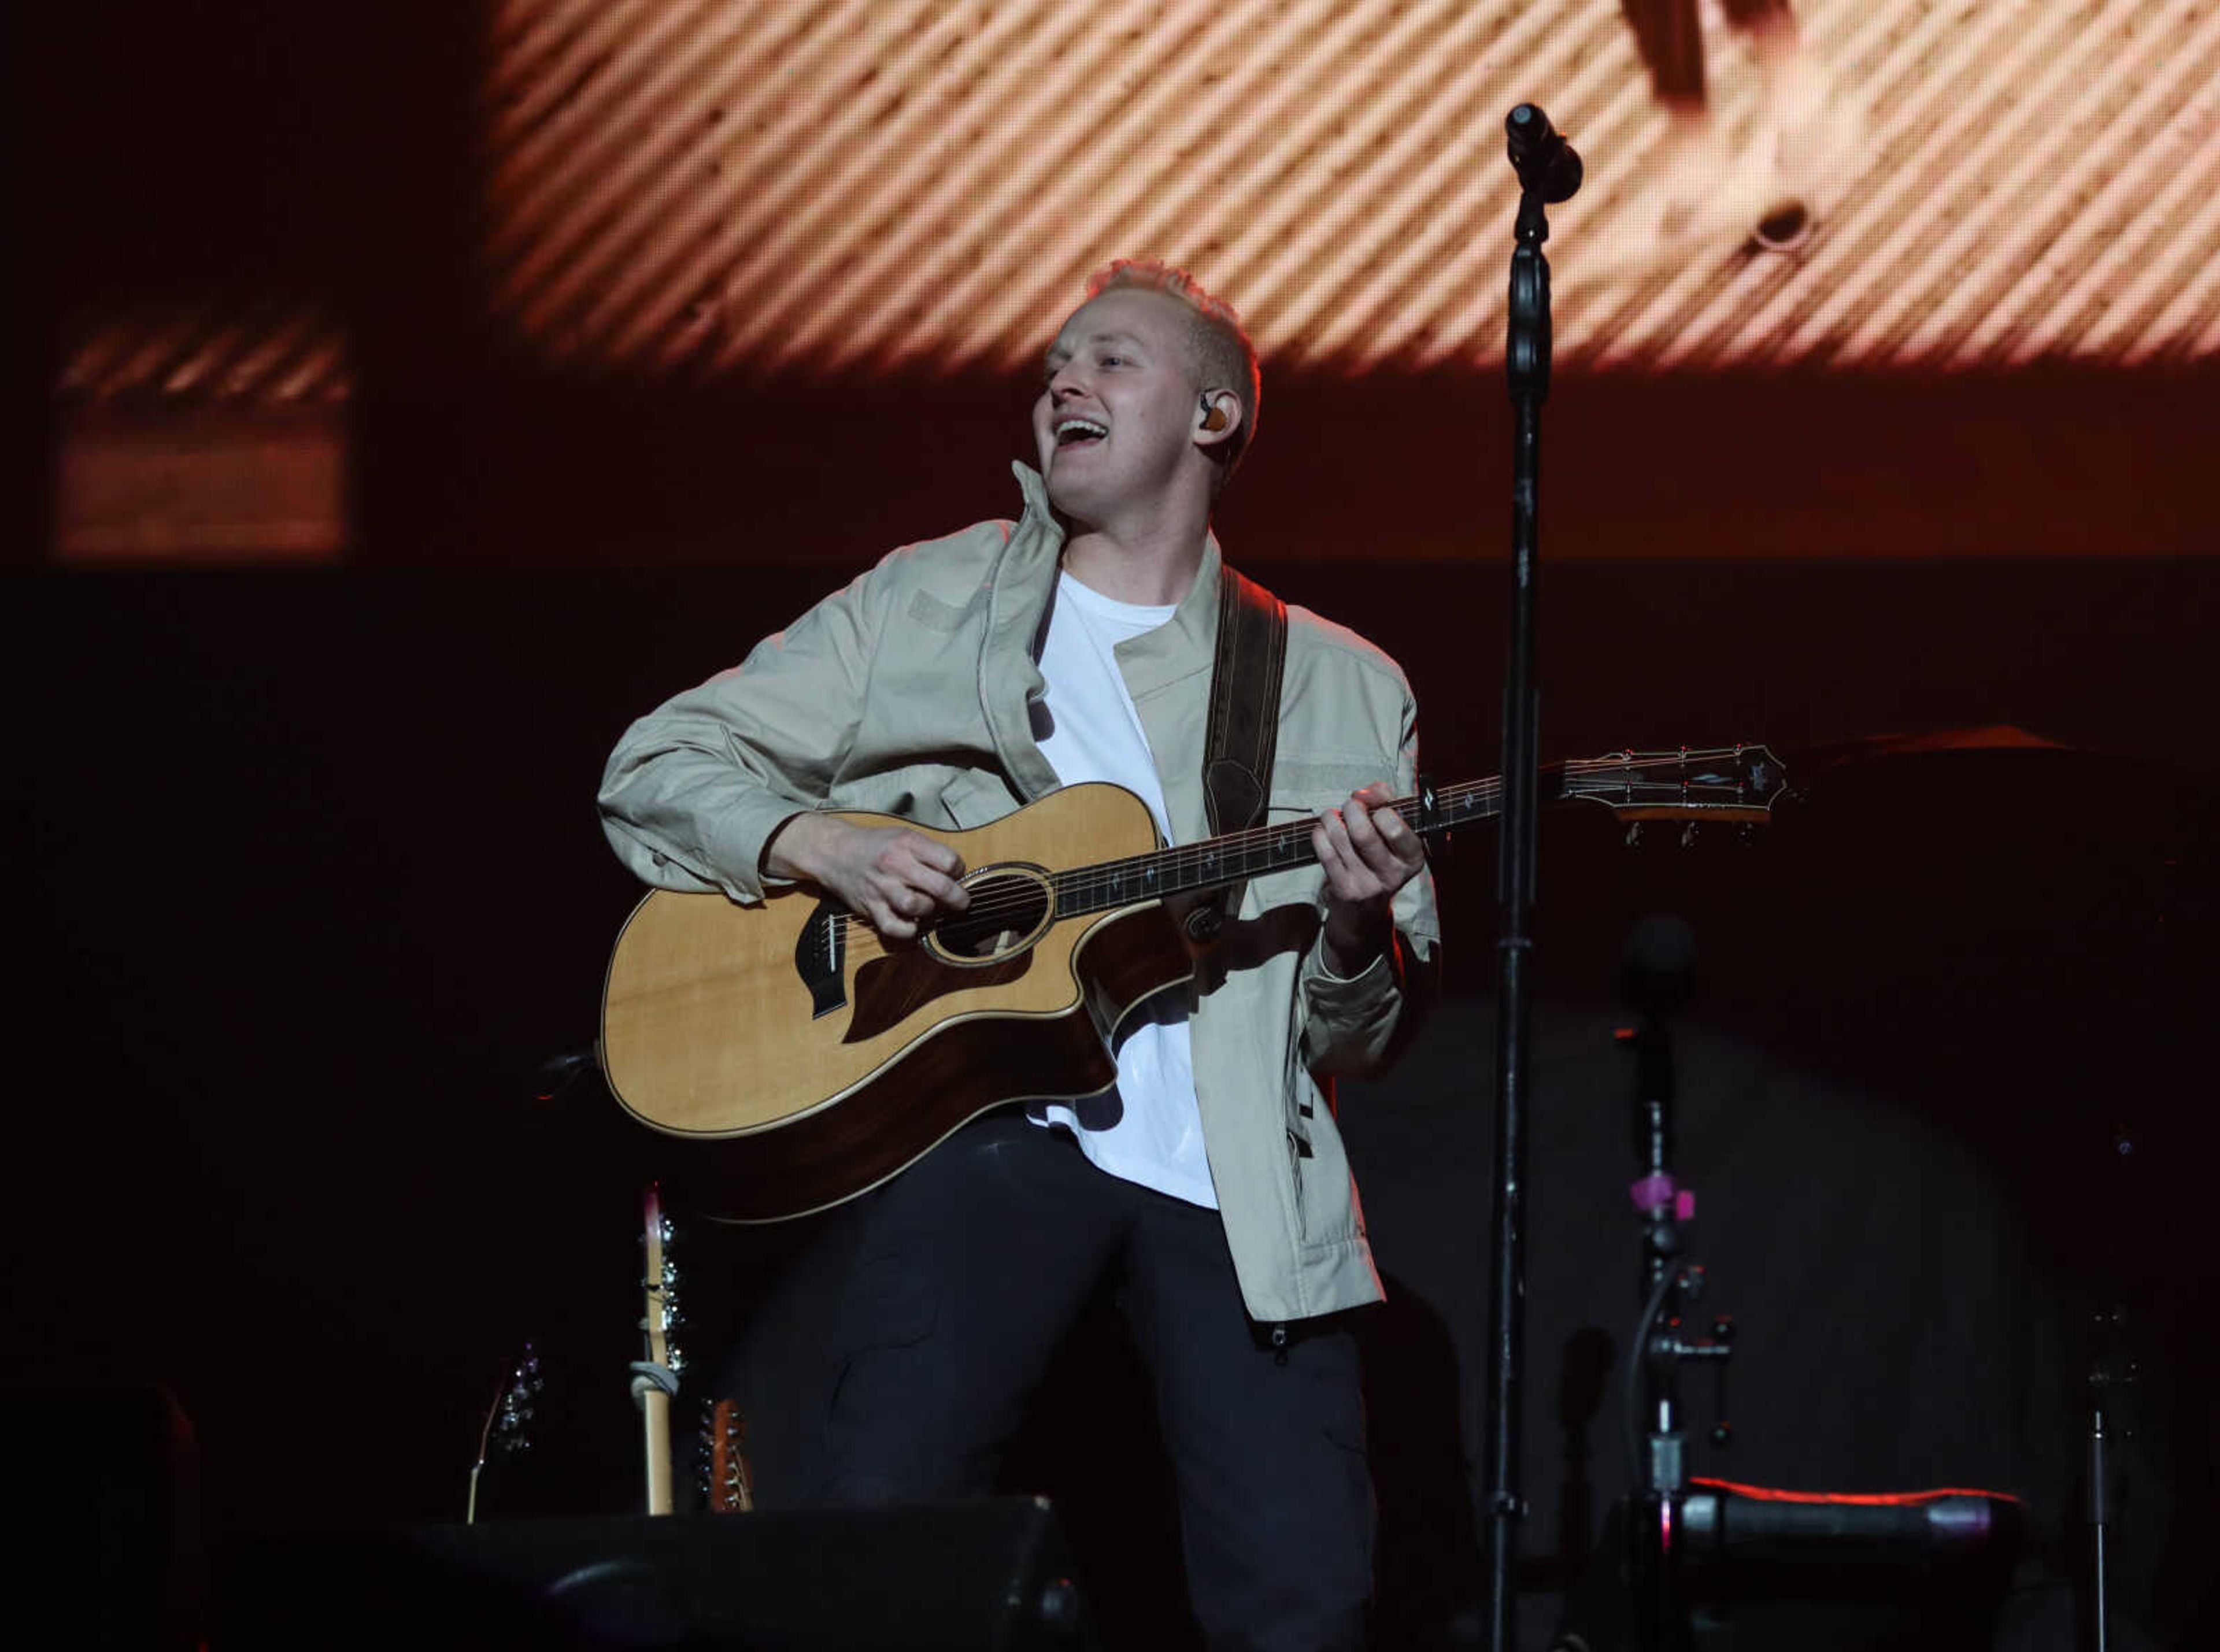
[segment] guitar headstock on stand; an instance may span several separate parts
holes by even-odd
[[[643,1417],[647,1513],[665,1514],[675,1511],[676,1492],[669,1410],[679,1390],[687,1360],[672,1337],[685,1323],[678,1301],[679,1271],[673,1256],[678,1239],[657,1186],[651,1184],[643,1194],[642,1272],[644,1309],[640,1323],[646,1357],[632,1364],[632,1393]],[[742,1415],[734,1400],[703,1399],[698,1443],[696,1486],[702,1507],[712,1512],[747,1512],[753,1504]]]
[[[465,1524],[475,1523],[482,1473],[489,1462],[511,1459],[527,1454],[533,1447],[529,1430],[544,1384],[538,1356],[533,1344],[527,1343],[483,1423],[477,1458],[471,1471]]]
[[[704,1508],[714,1513],[750,1512],[754,1508],[751,1470],[745,1454],[745,1418],[736,1401],[726,1399],[702,1402],[702,1421],[700,1439],[700,1490]]]
[[[652,1515],[672,1513],[674,1506],[669,1408],[678,1390],[685,1360],[670,1337],[683,1322],[677,1302],[678,1273],[670,1254],[674,1232],[662,1206],[659,1187],[651,1183],[643,1194],[642,1272],[644,1309],[640,1322],[646,1356],[631,1364],[631,1393],[643,1416],[646,1513]]]

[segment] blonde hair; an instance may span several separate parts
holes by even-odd
[[[1096,272],[1086,284],[1088,300],[1111,290],[1136,290],[1159,292],[1180,302],[1189,312],[1188,346],[1190,361],[1201,390],[1225,389],[1233,392],[1241,403],[1244,417],[1230,438],[1213,451],[1222,455],[1227,477],[1245,452],[1257,429],[1261,404],[1261,377],[1257,351],[1232,306],[1209,293],[1189,272],[1159,260],[1120,259]]]

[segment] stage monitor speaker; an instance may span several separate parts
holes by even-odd
[[[234,1549],[218,1575],[216,1643],[229,1652],[280,1648],[402,1648],[407,1652],[492,1647],[641,1649],[739,1648],[753,1652],[905,1652],[1087,1648],[1095,1645],[1053,1510],[1045,1499],[1013,1498],[894,1509],[521,1521],[352,1536],[266,1538]]]

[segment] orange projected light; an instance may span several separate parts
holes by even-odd
[[[1522,97],[1541,101],[1587,156],[1587,187],[1552,216],[1560,363],[1635,370],[1742,364],[1963,369],[2069,358],[2137,365],[2213,356],[2220,337],[2220,8],[2208,0],[1798,0],[1795,73],[1778,76],[1707,6],[1702,30],[1713,104],[1704,144],[1676,143],[1615,0],[507,0],[493,8],[488,103],[490,284],[500,318],[554,358],[633,371],[1025,371],[1090,271],[1118,255],[1181,262],[1239,305],[1274,362],[1353,372],[1500,360],[1515,186],[1502,153],[1501,118]]]
[[[229,305],[72,318],[59,377],[58,392],[64,403],[87,408],[222,406],[269,410],[310,408],[343,404],[352,389],[343,338],[335,325],[311,309]]]
[[[352,383],[343,335],[313,311],[229,308],[81,318],[69,329],[58,381],[53,557],[67,564],[220,564],[330,560],[346,548],[346,421]]]

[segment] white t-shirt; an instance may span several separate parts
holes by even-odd
[[[1139,716],[1117,664],[1114,645],[1166,623],[1176,605],[1137,606],[1104,596],[1063,573],[1059,581],[1039,663],[1047,687],[1033,714],[1041,750],[1062,782],[1109,781],[1130,790],[1146,802],[1166,843],[1172,840],[1163,792]],[[1062,1124],[1072,1130],[1089,1160],[1110,1174],[1207,1208],[1218,1206],[1206,1155],[1193,1076],[1189,1032],[1184,1005],[1169,992],[1156,996],[1128,1021],[1115,1051],[1119,1075],[1114,1088],[1074,1103],[1037,1104],[1031,1111],[1037,1122]]]

